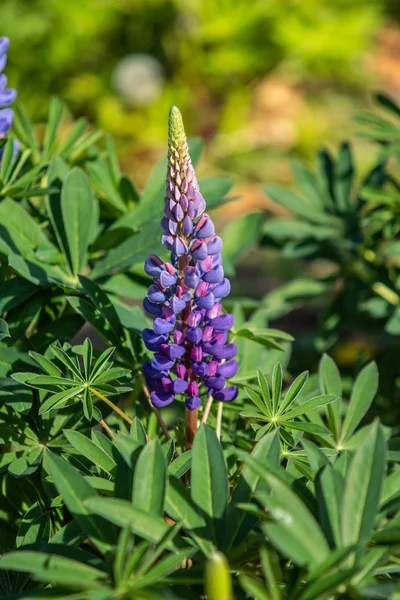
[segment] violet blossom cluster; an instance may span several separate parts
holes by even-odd
[[[151,401],[155,407],[164,407],[171,403],[177,395],[184,394],[186,407],[190,410],[196,410],[201,404],[202,391],[218,401],[233,401],[239,392],[236,385],[226,385],[226,380],[236,375],[238,365],[234,357],[237,352],[236,344],[228,342],[228,334],[233,325],[233,315],[222,312],[221,300],[230,293],[230,282],[224,275],[221,252],[222,240],[216,235],[212,221],[206,213],[206,203],[200,191],[191,161],[181,115],[177,107],[170,110],[169,127],[167,180],[164,215],[161,224],[163,230],[162,243],[171,253],[170,262],[164,262],[157,256],[151,255],[145,263],[145,272],[154,279],[144,303],[144,309],[154,317],[153,329],[145,328],[142,333],[145,346],[154,353],[152,360],[144,365],[144,373],[151,392]]]
[[[11,127],[14,115],[14,111],[8,107],[15,101],[17,94],[16,89],[7,88],[7,77],[3,74],[7,61],[7,53],[9,46],[9,39],[6,37],[0,37],[0,139],[5,137],[5,136]],[[3,152],[3,147],[0,150],[0,162]],[[17,152],[17,142],[13,151]]]

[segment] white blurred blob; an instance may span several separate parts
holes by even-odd
[[[113,86],[116,91],[123,99],[126,102],[133,105],[149,105],[160,96],[164,83],[164,74],[163,67],[157,59],[147,54],[132,54],[126,56],[117,63],[113,73]]]

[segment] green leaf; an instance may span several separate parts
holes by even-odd
[[[326,559],[329,554],[329,549],[322,532],[312,514],[295,492],[279,478],[270,473],[265,477],[272,491],[268,499],[268,506],[273,522],[265,523],[262,527],[273,544],[285,555],[292,559],[294,563],[301,566],[305,565],[314,566]]]
[[[180,455],[176,459],[172,461],[168,467],[168,472],[179,480],[191,467],[192,455],[192,450],[188,450]]]
[[[62,377],[62,372],[55,364],[45,357],[38,353],[33,351],[29,351],[29,356],[38,363],[43,370],[51,376],[56,377]]]
[[[85,387],[77,385],[79,386],[67,389],[52,395],[44,401],[41,405],[39,409],[39,414],[43,415],[52,410],[62,408],[66,404],[68,400],[82,393]]]
[[[348,441],[358,425],[366,413],[374,398],[378,387],[378,370],[375,362],[371,362],[362,369],[357,378],[354,384],[348,409],[343,425],[341,440],[342,444]]]
[[[44,141],[43,146],[43,161],[48,162],[52,154],[56,140],[58,131],[61,121],[63,106],[61,102],[58,98],[53,97],[50,102],[49,112],[48,119]]]
[[[4,339],[5,338],[10,337],[8,326],[6,322],[4,320],[0,318],[0,341]]]
[[[98,221],[98,206],[91,187],[89,179],[85,173],[78,168],[74,168],[67,176],[63,185],[61,197],[61,208],[68,247],[68,252],[71,270],[75,276],[82,271],[87,262],[87,250],[89,245],[93,242],[96,232]]]
[[[320,395],[308,400],[297,406],[280,417],[280,420],[286,421],[302,415],[310,411],[315,410],[328,403],[333,402],[338,398],[331,394],[327,394],[325,395]]]
[[[295,400],[301,392],[308,380],[308,372],[305,372],[300,375],[294,380],[286,394],[286,395],[279,408],[278,414],[282,414]]]
[[[101,469],[110,474],[114,471],[116,464],[114,460],[101,448],[98,446],[91,440],[79,432],[72,430],[64,429],[63,431],[67,439],[72,446],[86,458],[92,462]]]
[[[180,551],[175,554],[171,554],[163,558],[149,571],[145,575],[141,575],[133,584],[134,590],[153,585],[160,582],[170,574],[181,566],[183,561],[188,559],[194,554],[195,550],[186,548]]]
[[[257,369],[257,375],[259,384],[262,394],[263,399],[269,415],[273,415],[273,411],[270,393],[269,386],[266,378],[260,369]]]
[[[214,431],[209,426],[202,424],[198,430],[194,439],[192,460],[191,479],[191,495],[194,502],[203,512],[207,518],[207,527],[215,541],[221,532],[218,530],[225,511],[228,500],[228,477],[226,465],[221,446]]]
[[[91,342],[89,338],[86,338],[83,345],[83,356],[84,368],[85,380],[88,381],[90,380],[91,367],[93,358],[93,347]]]
[[[370,433],[363,441],[356,451],[347,474],[341,509],[341,522],[342,542],[344,546],[358,544],[359,552],[368,544],[374,525],[382,491],[386,461],[386,448],[381,426],[376,420],[371,427]]]
[[[79,472],[75,468],[60,457],[47,452],[46,457],[49,470],[59,494],[61,495],[68,509],[76,520],[83,532],[90,536],[100,548],[104,548],[106,544],[112,543],[115,539],[115,530],[110,525],[95,515],[94,516],[84,503],[89,499],[96,499],[97,495],[95,491]]]
[[[34,447],[34,448],[25,453],[20,457],[13,461],[8,465],[8,471],[12,476],[16,478],[28,476],[36,471],[40,465],[43,452],[43,447]]]
[[[246,386],[245,385],[245,390],[248,396],[262,414],[269,419],[272,416],[267,407],[263,402],[258,394],[252,389]],[[242,412],[242,416],[248,416],[249,412],[246,411]],[[250,410],[250,414],[252,414],[251,412]]]
[[[260,583],[260,581],[246,575],[239,575],[239,582],[244,591],[248,594],[255,600],[271,600],[271,598],[267,592],[264,585]]]
[[[351,193],[354,175],[354,169],[351,150],[348,143],[343,143],[340,148],[335,166],[335,183],[334,188],[337,205],[340,211],[349,211],[351,204]]]
[[[138,459],[135,470],[133,488],[133,503],[135,507],[145,510],[153,514],[162,516],[163,512],[164,502],[166,491],[167,480],[166,465],[163,453],[158,440],[154,440],[144,447]]]
[[[280,398],[282,387],[282,376],[283,378],[281,363],[277,363],[274,367],[272,374],[272,396],[273,414],[276,414],[278,409]]]
[[[340,473],[328,464],[318,476],[316,480],[316,491],[318,506],[319,521],[327,539],[332,547],[341,547],[341,541],[340,523],[341,513],[341,504],[344,482]]]
[[[127,527],[134,533],[144,539],[152,543],[158,543],[169,530],[169,526],[162,518],[144,510],[131,505],[128,501],[114,498],[97,498],[93,497],[85,501],[86,508],[107,520],[121,527]]]
[[[341,423],[341,409],[342,387],[340,373],[333,359],[328,355],[324,353],[319,364],[319,377],[321,394],[334,394],[338,398],[337,402],[332,403],[327,406],[329,426],[336,441],[339,440]]]
[[[171,475],[167,490],[166,507],[166,511],[170,517],[177,521],[181,521],[184,527],[206,557],[215,547],[209,538],[202,535],[205,531],[206,522],[200,513],[196,504],[192,501],[187,488],[183,485],[181,481]]]
[[[98,586],[98,581],[104,580],[108,577],[107,573],[90,566],[74,560],[53,554],[51,555],[41,552],[37,552],[23,550],[16,552],[12,552],[5,555],[0,559],[0,568],[12,570],[32,573],[35,579],[47,583],[54,583],[69,588],[88,589],[93,588]]]
[[[227,512],[226,537],[227,548],[229,549],[235,544],[241,543],[249,532],[256,521],[252,516],[247,514],[242,510],[238,509],[236,505],[240,503],[250,502],[257,488],[260,484],[260,476],[256,473],[246,464],[242,470],[235,489],[233,493],[231,503]],[[266,462],[279,465],[280,448],[279,439],[275,432],[271,432],[264,436],[255,446],[251,453],[251,457],[259,460],[264,463]]]

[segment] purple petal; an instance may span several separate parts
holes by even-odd
[[[195,410],[200,407],[201,403],[201,399],[197,396],[191,396],[186,399],[185,404],[188,410],[192,411]]]
[[[173,211],[175,217],[178,222],[182,221],[184,218],[184,212],[180,204],[176,204]]]
[[[1,92],[0,93],[0,108],[4,108],[12,104],[15,100],[17,96],[17,93],[15,89],[7,89]]]
[[[150,314],[154,315],[159,316],[162,314],[162,310],[160,306],[151,302],[146,296],[143,301],[143,306],[145,311]]]
[[[166,295],[155,285],[151,285],[148,289],[148,297],[149,301],[155,303],[160,304],[166,301]]]
[[[223,245],[222,239],[218,236],[214,236],[207,244],[208,254],[213,255],[219,254],[222,251]]]
[[[237,373],[238,367],[238,362],[234,359],[232,359],[218,365],[217,370],[217,374],[222,376],[227,379],[232,377]]]
[[[7,83],[7,79],[6,75],[2,74],[0,74],[0,91],[1,93],[4,89],[5,90]]]
[[[163,288],[167,288],[175,284],[177,279],[177,275],[172,275],[170,274],[166,271],[161,271],[159,279],[160,283]]]
[[[168,249],[171,250],[174,242],[174,237],[170,235],[163,235],[161,239],[162,244]]]
[[[223,345],[217,341],[211,342],[203,342],[202,346],[204,351],[218,359],[227,359],[231,358],[236,355],[237,351],[237,346],[233,343]]]
[[[210,320],[210,324],[217,330],[220,331],[229,331],[232,327],[234,323],[234,319],[233,315],[226,313]]]
[[[197,231],[197,238],[201,239],[205,239],[210,237],[214,235],[215,231],[214,225],[209,217],[207,217],[205,221]],[[196,228],[197,230],[197,225]]]
[[[186,307],[186,303],[185,300],[177,298],[177,296],[173,296],[170,302],[172,310],[173,310],[175,314],[176,314],[182,311]]]
[[[200,328],[196,327],[194,328],[189,328],[187,332],[187,337],[192,344],[197,344],[201,341],[202,337],[202,331]]]
[[[1,73],[4,69],[7,63],[7,55],[5,54],[1,55],[0,56],[0,71]]]
[[[160,392],[151,392],[150,396],[152,404],[157,408],[162,408],[170,404],[174,401],[174,394],[172,393]]]
[[[193,259],[198,260],[200,261],[205,259],[208,256],[207,245],[203,242],[199,244],[198,245],[194,244],[191,250],[191,254],[193,258]]]
[[[161,344],[167,341],[168,337],[169,336],[156,334],[152,329],[147,328],[142,331],[142,337],[145,344],[148,349],[152,351],[160,349]]]
[[[216,391],[213,395],[214,399],[220,401],[232,401],[236,399],[238,395],[238,387],[236,386],[229,386],[223,389],[224,390]]]
[[[193,222],[189,215],[188,215],[184,218],[182,226],[182,232],[185,236],[189,236],[192,233],[193,229]]]
[[[222,266],[218,265],[207,272],[203,275],[203,280],[209,283],[221,283],[224,278],[224,271]]]
[[[216,376],[207,377],[205,378],[205,382],[208,387],[216,390],[220,390],[224,387],[225,383],[225,379],[223,376],[219,375],[214,375]]]
[[[198,285],[199,281],[199,276],[197,275],[195,267],[190,266],[185,268],[184,273],[184,282],[188,287],[193,289]]]
[[[179,236],[175,238],[175,239],[172,246],[172,249],[176,256],[180,256],[184,255],[188,253],[188,248],[185,241],[180,237]]]
[[[0,37],[0,55],[1,55],[5,54],[8,50],[9,46],[9,38],[7,37]]]
[[[185,348],[181,345],[175,344],[171,344],[168,351],[169,357],[175,361],[178,357],[179,358],[185,354]]]
[[[143,371],[147,381],[149,382],[154,379],[160,379],[163,377],[168,375],[167,371],[160,371],[156,369],[154,369],[150,362],[146,362],[143,366]]]
[[[11,109],[5,109],[0,111],[0,134],[3,134],[7,132],[10,128],[11,127],[14,114],[14,111]]]
[[[174,326],[174,322],[165,320],[165,319],[160,318],[156,318],[153,324],[154,328],[154,332],[157,334],[162,334],[162,335],[170,333],[173,330]]]
[[[198,307],[204,309],[208,310],[212,308],[215,303],[215,298],[214,294],[211,292],[205,296],[197,298],[196,302]]]
[[[224,278],[223,281],[213,288],[213,293],[216,298],[223,298],[227,296],[230,293],[231,287],[229,280],[226,278]]]
[[[151,277],[158,277],[161,272],[161,266],[160,266],[150,257],[145,261],[144,265],[144,269],[147,275]]]
[[[175,362],[175,361],[171,359],[160,354],[155,354],[151,361],[151,366],[157,371],[169,371],[173,366]]]
[[[179,394],[183,393],[187,390],[188,386],[188,382],[183,379],[179,378],[176,378],[172,383],[172,389],[174,393],[175,394]]]
[[[206,362],[194,362],[192,365],[192,369],[193,373],[199,377],[203,377],[207,374],[208,370],[208,366]]]

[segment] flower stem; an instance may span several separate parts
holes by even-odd
[[[107,431],[111,438],[113,438],[115,437],[114,433],[104,420],[102,419],[100,422],[100,423],[105,430]]]
[[[124,420],[130,424],[132,424],[132,419],[121,410],[121,409],[105,396],[95,389],[91,387],[89,387],[90,392],[97,396],[100,399],[110,406],[115,412],[121,416]]]
[[[165,424],[157,408],[152,404],[149,391],[147,387],[145,379],[142,372],[138,371],[138,376],[140,380],[144,394],[146,398],[151,409],[155,415],[162,430],[168,442],[171,438],[171,437]]]
[[[186,442],[187,450],[192,449],[193,445],[194,438],[197,430],[198,422],[198,409],[190,411],[191,410],[186,409]]]
[[[213,400],[213,399],[212,395],[209,395],[207,403],[203,414],[202,423],[206,424],[209,415]]]
[[[223,409],[223,403],[221,400],[218,405],[217,417],[216,432],[216,433],[218,440],[220,440],[221,434],[222,415]]]

